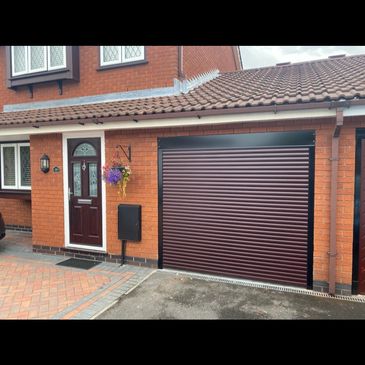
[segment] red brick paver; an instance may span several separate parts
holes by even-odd
[[[69,267],[55,265],[69,257],[39,254],[32,252],[32,237],[30,233],[21,233],[8,230],[6,238],[0,241],[0,319],[91,319],[114,302],[120,296],[128,291],[151,273],[151,269],[125,266],[108,263],[102,263],[89,270],[85,270]]]
[[[103,285],[108,283],[112,280],[108,276],[97,272],[89,272],[60,267],[53,264],[30,261],[9,256],[0,256],[0,319],[45,319],[50,318],[59,312],[95,291]]]
[[[123,274],[123,279],[115,284],[114,284],[95,297],[86,301],[78,306],[77,308],[71,311],[62,317],[61,319],[68,319],[72,318],[88,307],[96,301],[104,297],[111,292],[114,288],[118,286],[123,282],[127,281],[128,279],[134,275],[134,274],[130,272],[128,273]]]

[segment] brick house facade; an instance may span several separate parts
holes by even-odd
[[[0,192],[0,209],[8,225],[31,227],[34,251],[90,257],[115,261],[120,260],[121,243],[118,237],[118,204],[140,204],[142,208],[142,238],[140,242],[128,242],[126,253],[127,262],[131,263],[163,267],[161,235],[161,211],[165,209],[159,200],[161,185],[161,162],[159,140],[174,137],[252,135],[291,132],[311,131],[315,137],[313,165],[313,201],[309,203],[313,214],[313,230],[306,237],[312,246],[312,264],[305,268],[311,275],[310,289],[328,291],[328,285],[335,285],[336,293],[348,294],[361,292],[361,273],[355,273],[358,267],[353,258],[360,259],[359,254],[354,252],[354,246],[356,172],[357,134],[365,125],[361,101],[362,90],[357,89],[358,96],[351,106],[332,103],[338,99],[330,95],[327,99],[315,101],[312,95],[306,101],[304,91],[300,102],[288,100],[294,95],[285,96],[287,103],[279,101],[279,92],[274,93],[278,109],[274,111],[275,103],[265,103],[263,95],[270,94],[270,87],[286,90],[287,85],[271,75],[269,84],[258,74],[241,71],[236,47],[146,47],[147,63],[99,70],[99,47],[79,47],[80,67],[79,81],[64,81],[62,96],[53,82],[33,86],[33,99],[29,100],[29,91],[25,86],[16,91],[6,88],[6,67],[4,47],[0,47],[0,66],[3,70],[3,86],[0,90],[0,99],[4,108],[1,132],[3,142],[23,140],[23,135],[28,136],[30,142],[31,170],[31,200],[22,198],[12,199],[9,192]],[[120,196],[115,187],[104,184],[105,192],[103,212],[106,223],[104,249],[95,250],[72,245],[66,236],[69,231],[65,217],[67,208],[67,179],[64,162],[68,138],[90,138],[101,136],[104,161],[111,161],[117,145],[131,146],[132,158],[130,165],[133,172],[126,198]],[[118,109],[130,110],[130,114],[108,115],[108,103],[100,111],[68,110],[63,123],[57,113],[65,106],[50,106],[49,101],[75,98],[159,88],[175,88],[177,80],[189,82],[194,77],[202,80],[200,84],[168,96],[155,95],[163,101],[157,106],[151,99],[134,99],[127,106],[128,99],[119,101]],[[339,158],[337,166],[335,200],[331,199],[331,187],[335,186],[332,172],[334,137],[339,140]],[[229,113],[235,91],[253,96],[250,101],[252,113],[246,112],[247,106],[237,103]],[[51,110],[50,115],[38,114],[38,107],[25,115],[20,105],[45,101],[44,111]],[[38,167],[40,158],[44,153],[50,157],[50,173],[44,174]],[[8,123],[12,112],[18,121],[25,120],[32,124],[16,128]],[[329,250],[335,258],[335,278],[331,281]],[[339,60],[324,60],[325,65],[342,68],[347,72],[346,65],[338,64]],[[290,261],[283,273],[290,272],[285,280],[290,283],[290,275],[297,275]],[[346,93],[348,88],[345,84],[337,95],[346,100],[352,99]],[[262,72],[282,72],[281,78],[287,68],[267,68]],[[213,95],[228,95],[228,100],[208,100]],[[331,231],[335,221],[335,253],[333,249]],[[339,109],[343,114],[343,126],[336,116]],[[336,125],[341,129],[339,136],[333,136]],[[335,220],[330,215],[334,208],[336,212]],[[349,60],[363,62],[364,57]],[[223,75],[216,77],[215,68]],[[273,270],[269,264],[263,270]],[[205,106],[213,106],[199,109],[198,104]],[[252,260],[259,260],[262,252]],[[204,266],[197,263],[197,271]],[[69,115],[78,115],[76,121]],[[53,167],[58,167],[60,171],[54,172]],[[262,103],[255,104],[255,97]],[[203,254],[195,249],[198,257]],[[176,108],[174,116],[170,108]],[[205,255],[202,261],[209,262]]]
[[[5,105],[39,102],[49,100],[59,100],[73,98],[149,89],[171,87],[174,83],[174,79],[178,79],[178,46],[151,46],[146,48],[147,63],[100,70],[99,46],[82,46],[78,48],[80,63],[80,82],[69,80],[63,81],[63,91],[61,96],[54,82],[34,84],[32,98],[27,87],[21,87],[15,90],[7,88],[7,75],[6,52],[5,47],[0,47],[0,67],[1,71],[0,88],[0,107],[2,111]],[[197,47],[187,46],[183,59],[183,64],[187,71],[190,78],[211,70],[216,69],[223,71],[232,71],[238,69],[234,47],[229,46],[211,47]],[[31,200],[8,199],[4,200],[0,198],[0,209],[7,221],[7,225],[29,230],[32,225],[32,215]],[[35,201],[33,192],[33,202]]]

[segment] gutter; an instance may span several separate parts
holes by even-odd
[[[329,257],[329,293],[331,296],[335,296],[336,276],[336,264],[337,250],[336,229],[337,217],[336,219],[337,211],[337,183],[338,173],[339,151],[339,140],[341,129],[343,125],[344,118],[343,111],[343,107],[336,107],[336,122],[335,127],[333,131],[332,140],[331,164],[330,203],[330,238],[328,255]]]

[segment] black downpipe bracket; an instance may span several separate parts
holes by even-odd
[[[121,251],[121,265],[119,266],[123,266],[125,262],[125,256],[126,248],[127,240],[122,240]]]

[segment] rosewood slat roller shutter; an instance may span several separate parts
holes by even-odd
[[[162,170],[162,231],[163,243],[162,247],[163,267],[295,285],[304,287],[308,287],[308,216],[310,169],[310,147],[281,147],[179,149],[163,150],[161,156]]]

